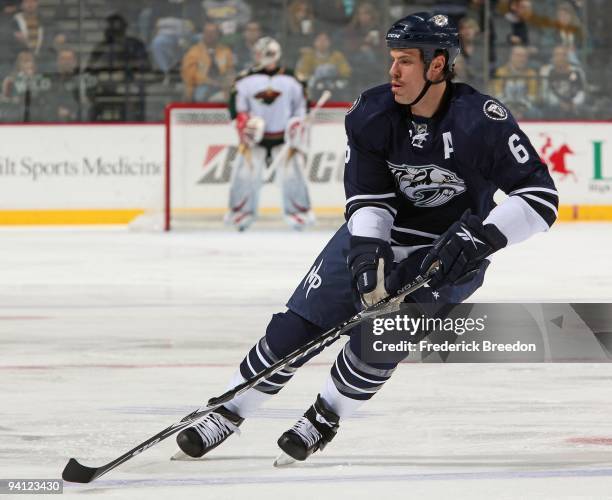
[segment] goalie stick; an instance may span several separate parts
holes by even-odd
[[[329,90],[325,90],[314,105],[308,112],[304,118],[303,125],[306,130],[310,129],[318,112],[326,103],[331,98],[331,93]],[[289,151],[293,148],[287,143],[285,143],[268,168],[268,172],[272,173],[285,161]]]
[[[361,311],[339,325],[327,331],[303,346],[297,349],[255,376],[221,395],[210,399],[206,406],[191,413],[107,464],[97,467],[84,466],[74,458],[70,458],[62,473],[63,480],[78,483],[89,483],[163,440],[185,428],[192,425],[215,409],[258,384],[262,380],[274,374],[317,349],[326,347],[338,339],[340,335],[369,319],[398,310],[401,303],[405,297],[428,283],[439,267],[436,261],[424,275],[419,276],[394,294],[388,296],[377,303]]]

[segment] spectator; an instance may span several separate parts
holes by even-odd
[[[234,55],[236,59],[236,66],[239,71],[247,70],[254,65],[253,52],[253,47],[256,41],[262,37],[263,35],[260,23],[255,21],[250,21],[245,27],[241,38],[238,44],[234,48]]]
[[[463,81],[481,90],[483,81],[483,65],[484,53],[482,49],[482,45],[478,37],[480,30],[478,23],[473,18],[465,17],[459,21],[459,31],[461,43],[461,59],[459,71],[460,73],[459,78]]]
[[[251,18],[251,7],[243,0],[205,0],[201,3],[204,10],[204,20],[208,22],[215,23],[220,29],[223,42],[230,45],[234,45],[238,39],[240,31]]]
[[[301,56],[301,51],[305,48],[312,45],[316,24],[312,5],[309,0],[293,0],[290,4],[287,10],[286,15],[287,36],[283,44],[284,58],[288,65],[293,66],[295,61]]]
[[[584,74],[579,66],[570,63],[569,50],[566,46],[561,45],[554,48],[551,64],[544,66],[541,71],[542,81],[542,99],[551,116],[557,118],[574,118],[580,115],[586,98]]]
[[[77,121],[81,118],[80,94],[79,90],[80,86],[80,78],[77,57],[73,49],[64,48],[58,52],[56,64],[56,71],[49,77],[51,84],[48,95],[47,102],[47,116],[49,120],[62,122]]]
[[[315,17],[321,23],[323,28],[329,32],[333,33],[333,30],[343,27],[349,22],[355,9],[357,2],[356,0],[312,0]]]
[[[50,87],[49,79],[38,73],[34,53],[27,51],[22,51],[17,56],[14,69],[2,82],[2,121],[20,121],[27,122],[44,120],[44,100]]]
[[[497,69],[493,83],[493,92],[495,96],[506,104],[519,117],[535,117],[537,111],[534,105],[538,95],[538,83],[536,71],[528,67],[529,55],[527,48],[517,45],[511,49],[510,55],[508,63]]]
[[[323,90],[331,90],[335,99],[347,97],[342,95],[343,90],[347,88],[348,84],[348,79],[351,74],[351,68],[342,52],[335,50],[331,50],[331,41],[328,32],[319,32],[315,38],[312,48],[305,49],[296,67],[296,73],[299,78],[304,80],[308,80],[309,94],[312,99],[316,100]]]
[[[153,27],[151,41],[151,51],[153,62],[164,74],[164,82],[168,83],[170,72],[178,65],[187,49],[196,41],[195,28],[193,20],[198,19],[198,15],[201,11],[200,1],[196,0],[167,0],[154,3],[150,8],[147,14]]]
[[[14,54],[26,50],[31,51],[38,60],[39,64],[45,65],[50,59],[52,52],[65,43],[66,39],[65,35],[61,34],[54,34],[47,27],[43,25],[38,13],[38,0],[21,0],[21,10],[13,16],[12,26],[10,28],[13,34],[12,49]]]
[[[580,64],[577,51],[580,47],[581,49],[583,32],[580,21],[577,16],[573,6],[568,1],[563,1],[558,4],[556,12],[555,39],[555,45],[563,45],[568,49],[568,53],[570,60],[573,64]]]
[[[350,23],[344,33],[344,50],[354,71],[355,87],[366,87],[378,83],[383,76],[383,55],[387,51],[383,47],[383,35],[380,28],[380,21],[379,12],[371,2],[363,2],[358,6]]]
[[[0,0],[0,16],[13,16],[17,12],[19,4],[20,4],[20,0]]]
[[[510,32],[507,39],[509,45],[514,46],[520,45],[525,46],[530,46],[528,21],[533,16],[533,8],[531,0],[510,0],[509,7],[509,11],[505,14],[505,19],[508,23],[510,27]]]
[[[144,81],[144,76],[151,68],[146,48],[143,42],[133,37],[127,36],[128,23],[120,14],[112,14],[106,18],[106,26],[104,32],[104,40],[94,47],[85,71],[91,78],[95,79],[96,84],[89,88],[89,96],[92,102],[91,113],[91,119],[95,121],[143,121],[145,114],[145,107],[146,99]]]
[[[287,9],[289,2],[288,0],[247,0],[252,12],[250,21],[257,21],[260,25],[262,32],[262,36],[270,36],[279,41],[286,29],[285,21]]]
[[[489,53],[489,63],[490,75],[492,76],[496,66],[497,56],[496,48],[497,44],[497,33],[495,20],[495,16],[493,14],[489,16],[488,31]],[[470,17],[478,21],[479,31],[483,34],[487,32],[485,25],[486,21],[485,4],[485,0],[469,0],[468,8],[466,17]],[[490,7],[492,14],[497,6],[497,0],[488,0],[490,3]]]
[[[187,100],[201,102],[205,101],[218,102],[223,102],[228,99],[228,95],[234,76],[234,63],[232,51],[228,46],[219,43],[220,33],[218,26],[207,21],[204,25],[201,41],[190,48],[185,55],[182,62],[182,78],[185,85],[185,96]]]

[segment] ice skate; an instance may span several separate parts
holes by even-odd
[[[230,436],[236,432],[240,432],[238,428],[242,423],[244,419],[229,410],[222,405],[199,422],[179,433],[177,437],[177,443],[181,451],[189,457],[195,458],[199,458],[218,446],[222,443]],[[180,460],[182,456],[180,452],[172,458],[176,460]]]
[[[333,439],[339,429],[339,416],[326,406],[319,394],[316,401],[294,425],[279,438],[278,444],[282,451],[273,464],[278,467],[288,465],[296,461],[303,461],[316,451],[321,450]]]

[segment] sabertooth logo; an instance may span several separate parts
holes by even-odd
[[[271,88],[269,88],[264,90],[257,93],[254,97],[258,100],[268,105],[272,104],[282,93]]]
[[[448,17],[444,15],[435,15],[429,20],[432,22],[437,26],[440,27],[444,27],[448,25],[449,23]]]
[[[422,166],[398,165],[387,162],[395,180],[397,186],[401,193],[417,207],[429,208],[443,205],[466,190],[465,182],[456,174],[450,171],[431,164]]]

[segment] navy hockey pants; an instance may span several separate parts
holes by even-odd
[[[351,276],[346,263],[346,256],[349,250],[350,234],[345,223],[334,235],[319,255],[287,303],[288,311],[274,315],[267,328],[266,333],[247,355],[241,364],[241,375],[247,379],[332,327],[336,326],[357,313],[360,307],[358,299],[352,287]],[[332,368],[332,377],[335,385],[342,394],[355,399],[370,399],[391,375],[397,362],[369,364],[361,358],[359,331],[356,327]],[[457,286],[444,286],[434,292],[430,287],[422,287],[409,296],[408,300],[421,304],[426,309],[430,306],[438,309],[444,304],[454,304],[461,303],[482,285],[488,261],[484,261],[480,270],[470,282]],[[308,359],[304,359],[255,386],[260,391],[275,394],[290,380],[296,369],[321,351],[315,351]],[[412,281],[419,273],[420,264],[430,247],[417,250],[407,257],[408,267],[413,269],[412,275],[407,276],[406,282]]]

